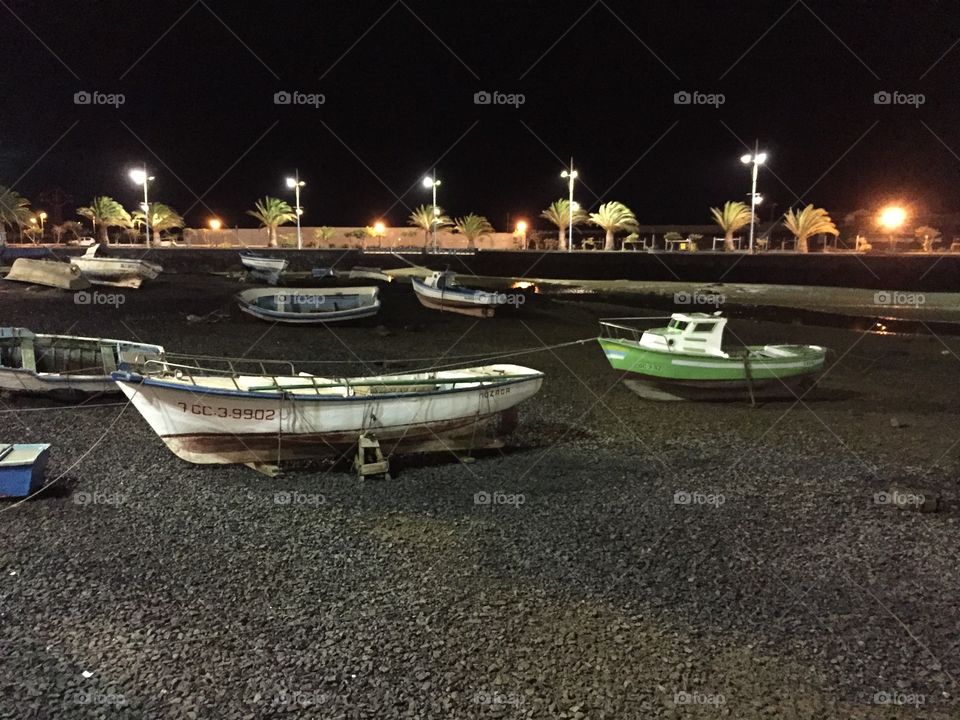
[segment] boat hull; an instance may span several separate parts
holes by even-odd
[[[38,260],[20,257],[16,259],[5,279],[8,280],[47,286],[67,290],[83,290],[89,288],[91,283],[82,273],[80,268],[74,263],[63,263],[51,260]]]
[[[240,256],[242,264],[247,268],[251,270],[256,270],[273,273],[281,273],[288,268],[288,260],[280,258],[270,258],[241,254]]]
[[[136,289],[140,287],[144,281],[156,279],[163,270],[161,266],[141,260],[118,258],[78,257],[73,260],[84,276],[93,284]]]
[[[407,392],[334,397],[272,393],[268,396],[253,396],[248,392],[211,391],[197,385],[175,384],[138,376],[125,378],[115,375],[118,385],[172,452],[188,462],[202,464],[270,463],[290,459],[340,458],[355,445],[361,432],[375,435],[385,452],[413,453],[502,446],[502,435],[510,431],[516,420],[515,406],[538,393],[543,379],[540,374],[487,386],[421,393]]]
[[[351,321],[376,315],[380,311],[381,304],[378,298],[378,289],[369,287],[345,287],[334,289],[293,288],[281,291],[265,289],[251,289],[238,294],[236,298],[242,311],[262,320],[278,323],[300,325],[310,325]]]
[[[626,341],[600,337],[599,342],[611,366],[624,374],[624,384],[643,398],[658,400],[709,400],[740,399],[752,396],[756,398],[789,398],[810,385],[823,367],[826,349],[814,346],[771,346],[748,348],[749,356],[728,358],[654,351]],[[778,357],[766,357],[765,352],[783,353]]]
[[[494,316],[499,305],[497,301],[498,294],[466,289],[448,288],[441,289],[432,286],[413,277],[411,282],[419,302],[425,307],[443,312],[450,312],[475,317],[488,318]]]

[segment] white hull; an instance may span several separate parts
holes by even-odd
[[[499,293],[472,289],[452,283],[452,273],[435,273],[425,280],[412,279],[412,285],[418,299],[423,306],[432,309],[478,317],[493,317],[497,308],[505,304],[505,296]]]
[[[78,266],[83,275],[93,284],[133,288],[139,288],[143,281],[147,279],[156,279],[162,271],[162,267],[156,264],[134,259],[90,257],[83,256],[72,260]]]
[[[263,258],[245,255],[241,255],[241,262],[247,269],[269,272],[283,272],[288,266],[288,262],[286,259],[274,258]]]
[[[282,459],[340,457],[354,445],[361,432],[374,433],[385,452],[421,452],[499,446],[500,440],[489,435],[505,428],[511,419],[507,411],[536,394],[542,385],[542,373],[518,366],[499,365],[428,374],[350,379],[347,384],[316,391],[273,392],[261,393],[202,387],[211,378],[177,379],[170,374],[158,377],[117,376],[118,385],[170,449],[182,459],[195,463],[274,463]],[[314,379],[322,385],[335,382],[321,378],[252,376],[238,379],[240,387],[267,380],[286,386],[308,384]],[[363,382],[415,382],[424,381],[419,389],[406,385],[364,389]]]
[[[62,374],[58,373],[35,373],[24,370],[0,367],[0,390],[16,393],[31,394],[84,394],[115,393],[119,390],[115,382],[108,376]]]

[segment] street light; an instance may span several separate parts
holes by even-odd
[[[526,221],[521,220],[516,223],[515,234],[519,235],[521,239],[521,245],[522,249],[526,250],[526,234],[528,225],[527,225]]]
[[[141,169],[137,168],[129,171],[129,176],[135,184],[142,185],[144,190],[143,210],[145,222],[145,238],[146,244],[149,248],[150,242],[150,223],[148,197],[148,183],[156,178],[149,176],[145,166]]]
[[[305,185],[304,181],[300,180],[298,170],[295,170],[295,177],[286,177],[286,184],[288,188],[294,189],[295,193],[295,209],[297,228],[297,242],[298,250],[302,250],[301,217],[303,210],[300,205],[300,189]]]
[[[422,182],[423,188],[432,189],[432,209],[433,215],[432,230],[434,251],[438,249],[437,234],[437,221],[440,214],[437,204],[437,187],[442,184],[441,181],[436,179],[435,167],[431,175],[423,178]]]
[[[897,206],[890,206],[882,209],[879,219],[879,223],[885,228],[891,232],[900,228],[906,220],[907,214],[904,208]]]
[[[753,154],[745,154],[740,158],[742,163],[752,165],[751,213],[750,229],[749,236],[749,252],[753,253],[754,241],[755,209],[760,197],[757,192],[757,181],[759,165],[763,164],[767,158],[766,153],[762,153],[758,151],[758,141],[755,145],[755,150]]]
[[[47,217],[47,213],[43,211],[39,211],[37,215],[39,219],[40,232],[41,242],[44,234],[44,221]]]
[[[568,186],[569,196],[568,200],[569,212],[569,221],[567,242],[568,246],[567,251],[572,251],[573,214],[575,209],[573,197],[575,180],[578,176],[578,171],[574,169],[573,158],[571,157],[570,169],[562,171],[561,177],[568,179]]]
[[[384,223],[381,221],[377,221],[374,225],[374,231],[377,236],[382,236],[384,233],[386,228]]]
[[[222,221],[218,218],[214,217],[209,219],[208,225],[211,230],[220,230],[222,226]]]

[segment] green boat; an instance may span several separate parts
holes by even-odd
[[[611,366],[624,374],[624,383],[641,397],[656,400],[710,400],[797,397],[811,384],[824,365],[827,348],[811,345],[766,345],[723,349],[723,338],[727,320],[718,313],[673,313],[666,327],[642,330],[623,323],[649,318],[625,318],[601,320],[601,335],[598,340]]]

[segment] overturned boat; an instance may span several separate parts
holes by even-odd
[[[21,257],[16,259],[5,279],[8,280],[52,287],[67,290],[84,290],[91,286],[90,281],[82,274],[81,270],[77,264],[60,262],[53,260],[40,260]]]
[[[79,395],[118,392],[110,374],[126,366],[136,366],[149,360],[162,360],[165,350],[160,346],[117,340],[56,335],[36,334],[25,328],[11,327],[0,327],[0,390],[28,394],[40,394],[69,398]]]
[[[827,348],[813,345],[762,345],[723,349],[723,339],[727,318],[703,313],[673,313],[667,326],[643,331],[625,323],[652,318],[621,318],[601,321],[601,335],[598,340],[611,366],[623,374],[624,384],[643,398],[656,400],[706,400],[774,398],[794,398],[809,387],[823,367]]]
[[[318,324],[354,320],[375,315],[381,307],[378,287],[343,287],[339,288],[256,288],[243,291],[236,296],[241,310],[262,320],[290,324]]]
[[[498,308],[508,304],[509,297],[503,293],[474,289],[461,285],[456,279],[456,274],[450,271],[444,272],[433,272],[423,280],[411,278],[412,285],[418,299],[423,306],[432,309],[477,317],[492,317]]]
[[[269,464],[296,458],[339,458],[357,444],[361,434],[375,436],[384,453],[414,453],[500,447],[516,421],[515,406],[535,395],[542,385],[543,373],[526,367],[504,364],[462,369],[350,378],[319,377],[303,373],[299,375],[242,374],[166,363],[148,363],[142,372],[121,371],[113,374],[118,385],[172,452],[186,461],[201,464]]]
[[[92,244],[82,256],[74,258],[73,262],[77,265],[82,273],[92,284],[138,289],[145,280],[152,280],[157,278],[164,269],[158,264],[139,259],[97,256],[101,244]]]
[[[246,269],[253,271],[258,271],[264,273],[274,273],[278,275],[287,269],[289,263],[287,259],[261,256],[252,252],[245,251],[239,253],[241,262]]]

